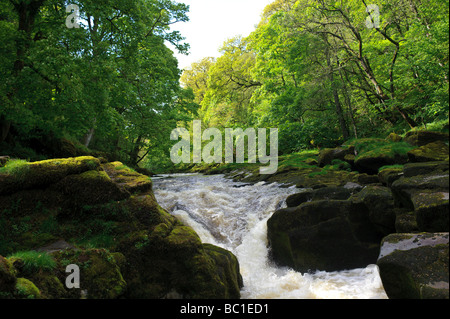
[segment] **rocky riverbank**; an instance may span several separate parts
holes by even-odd
[[[0,298],[40,298],[44,299],[79,298],[101,299],[134,298],[239,298],[242,281],[236,257],[230,252],[215,246],[203,244],[197,234],[159,206],[153,194],[151,179],[132,170],[118,162],[109,163],[93,157],[85,157],[58,159],[32,163],[17,163],[4,167],[0,174]],[[66,284],[68,265],[77,265],[80,270],[80,288],[69,289]]]
[[[233,179],[249,183],[265,181],[295,185],[303,191],[287,198],[287,208],[279,210],[268,220],[268,236],[273,260],[279,264],[303,272],[320,270],[333,271],[363,267],[377,263],[386,292],[390,298],[449,298],[449,158],[448,134],[432,132],[412,132],[403,137],[393,134],[384,139],[362,139],[338,148],[322,150],[316,157],[300,158],[301,163],[296,163],[291,159],[282,160],[279,172],[274,175],[259,175],[253,167],[221,172]],[[211,172],[221,171],[220,166]]]

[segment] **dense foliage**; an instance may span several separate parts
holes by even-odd
[[[193,88],[202,106],[201,116],[207,125],[221,127],[278,127],[280,131],[280,150],[285,153],[309,148],[333,146],[350,139],[378,135],[385,136],[390,132],[403,133],[409,130],[434,125],[433,129],[448,129],[449,23],[449,2],[445,0],[396,0],[367,2],[363,0],[335,1],[324,0],[276,0],[264,10],[261,23],[248,38],[237,37],[226,42],[222,49],[222,55],[215,61],[208,59],[193,65],[182,77],[184,85]],[[203,83],[201,93],[195,83]],[[209,68],[200,68],[207,63]]]
[[[179,52],[186,53],[188,49],[180,33],[169,30],[172,24],[187,21],[188,6],[171,0],[139,0],[135,1],[113,0],[83,0],[79,1],[45,0],[0,0],[0,106],[1,150],[9,155],[34,159],[40,155],[39,143],[49,144],[51,140],[65,138],[79,144],[82,149],[90,148],[112,154],[114,158],[136,165],[149,153],[157,152],[164,147],[162,137],[169,136],[171,128],[176,127],[178,121],[190,119],[195,109],[192,92],[180,88],[178,63],[167,43],[173,44]],[[74,5],[78,6],[79,12],[74,11]]]

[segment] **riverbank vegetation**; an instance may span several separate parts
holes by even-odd
[[[168,47],[169,42],[181,53],[188,53],[189,47],[180,33],[171,30],[171,24],[187,22],[189,6],[171,0],[103,1],[101,6],[94,1],[70,1],[80,8],[79,28],[68,28],[65,22],[70,14],[65,11],[68,1],[52,0],[15,1],[0,0],[1,81],[0,86],[0,154],[28,160],[87,155],[102,156],[156,172],[172,171],[185,167],[175,167],[170,160],[170,150],[175,142],[170,140],[170,132],[178,126],[191,127],[192,120],[200,119],[204,128],[279,128],[279,155],[305,154],[367,138],[384,138],[391,133],[404,137],[409,131],[422,130],[448,132],[448,59],[449,4],[446,0],[415,1],[376,1],[374,6],[364,1],[313,1],[275,0],[262,13],[260,23],[248,37],[238,36],[225,41],[219,58],[206,57],[182,72],[173,53]]]

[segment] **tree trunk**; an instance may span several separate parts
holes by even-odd
[[[95,128],[91,128],[85,136],[84,139],[84,143],[83,143],[86,148],[88,148],[93,137],[95,130]]]
[[[6,120],[4,116],[5,115],[0,115],[0,142],[4,142],[8,136],[11,124],[11,122],[7,121]]]
[[[358,132],[357,127],[355,121],[354,114],[351,101],[348,90],[347,85],[344,78],[342,74],[340,61],[338,59],[339,73],[340,77],[343,84],[343,88],[345,100],[348,108],[349,114],[351,120],[353,131],[355,138],[358,138]]]
[[[88,148],[90,144],[93,137],[95,131],[95,127],[97,120],[95,117],[93,123],[91,130],[90,128],[89,130],[84,137],[84,146]]]
[[[143,137],[141,136],[139,136],[134,144],[133,150],[131,151],[130,156],[130,164],[134,166],[136,166],[138,162],[139,154],[141,148],[140,148]]]
[[[331,83],[331,86],[334,100],[336,109],[336,113],[338,117],[339,123],[343,136],[344,141],[349,139],[349,134],[348,127],[347,127],[339,96],[336,86],[334,78],[334,69],[331,60],[330,55],[330,51],[328,45],[327,45],[326,49],[326,53],[327,65],[329,69],[329,79]]]
[[[30,45],[31,39],[32,39],[31,35],[35,20],[35,19],[39,12],[40,8],[46,0],[35,0],[33,1],[21,1],[17,3],[12,2],[17,13],[19,18],[18,29],[19,33],[19,37],[16,42],[16,60],[14,64],[14,73],[17,77],[24,67],[24,58],[27,51]]]

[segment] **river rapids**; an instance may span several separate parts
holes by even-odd
[[[280,267],[270,261],[267,237],[267,221],[276,210],[285,207],[285,199],[290,195],[301,191],[294,187],[284,187],[278,184],[265,184],[264,182],[253,185],[235,182],[220,175],[207,176],[199,174],[176,174],[154,177],[154,192],[159,204],[197,232],[203,242],[213,244],[229,250],[235,254],[239,261],[244,284],[241,294],[243,299],[387,299],[376,265],[370,265],[365,268],[335,272],[319,272],[303,274],[288,268]]]

